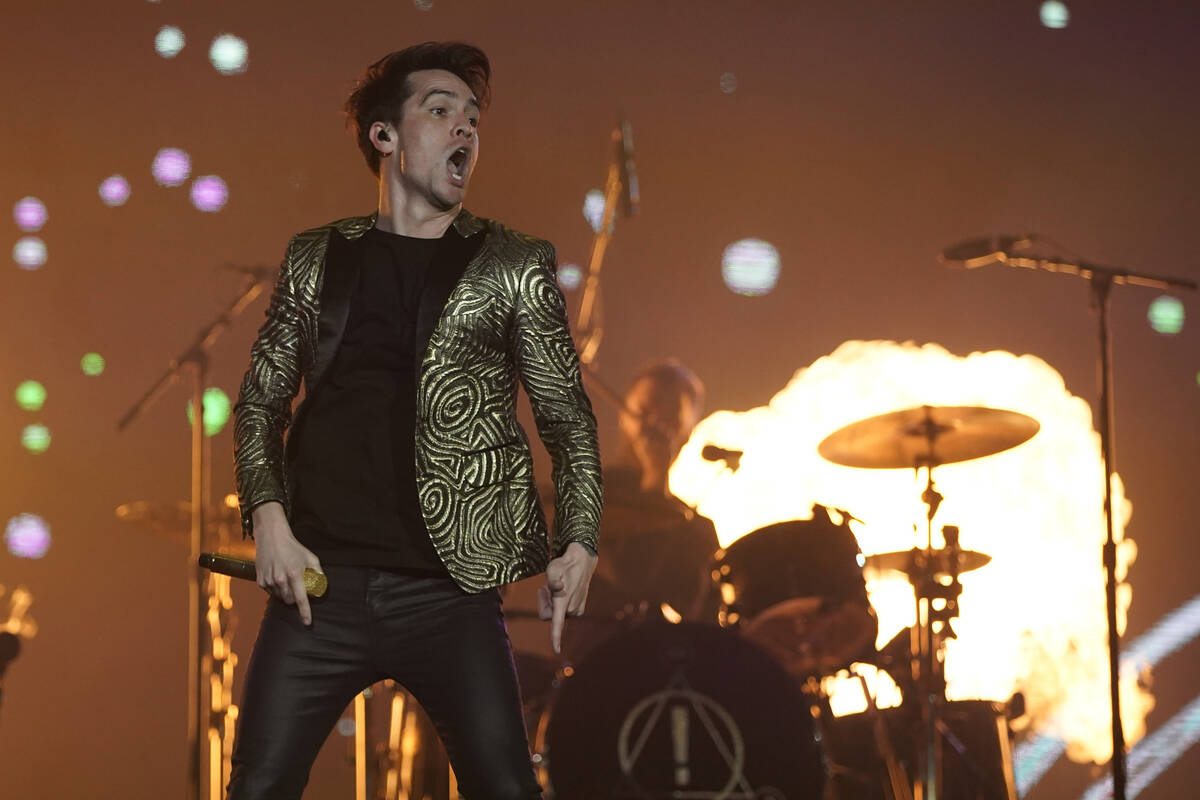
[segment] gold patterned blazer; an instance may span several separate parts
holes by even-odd
[[[419,500],[432,542],[455,582],[472,593],[544,571],[552,551],[557,556],[573,540],[596,550],[601,506],[601,481],[595,417],[583,388],[576,351],[568,329],[564,299],[556,281],[554,248],[548,243],[462,211],[438,245],[418,310],[417,353],[422,353],[417,379],[415,446]],[[291,414],[303,381],[305,399],[316,395],[340,344],[358,275],[356,261],[326,256],[375,225],[376,215],[346,219],[300,233],[290,240],[264,323],[259,330],[235,408],[235,468],[244,534],[252,535],[251,510],[266,501],[280,501],[290,515],[292,490],[286,471],[291,441],[302,433],[306,402]],[[556,510],[552,538],[536,491],[528,439],[516,416],[517,381],[529,396],[539,434],[551,457]],[[326,269],[327,263],[356,265]]]

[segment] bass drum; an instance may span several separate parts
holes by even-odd
[[[699,623],[672,624],[655,620],[614,636],[595,648],[580,664],[566,670],[556,696],[539,723],[535,741],[544,789],[556,800],[645,800],[687,797],[717,800],[791,800],[820,798],[825,779],[824,764],[810,710],[794,680],[765,652],[732,631]]]

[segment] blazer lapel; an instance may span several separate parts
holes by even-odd
[[[333,228],[330,232],[325,256],[324,275],[321,293],[316,356],[313,365],[308,393],[312,393],[321,382],[335,356],[344,332],[351,300],[361,269],[361,259],[355,251],[356,237],[355,241],[348,240],[339,230]]]

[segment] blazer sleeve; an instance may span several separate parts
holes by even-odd
[[[234,446],[235,476],[244,535],[253,535],[251,514],[254,508],[269,501],[278,501],[289,509],[284,464],[284,435],[291,421],[291,404],[298,393],[302,375],[301,318],[293,272],[297,239],[293,237],[288,246],[263,324],[252,347],[249,367],[243,378],[234,412]]]
[[[570,542],[579,542],[596,554],[602,503],[602,485],[596,419],[583,386],[578,357],[568,326],[565,300],[556,280],[554,247],[541,240],[522,267],[515,310],[513,354],[518,376],[529,398],[539,435],[551,456],[555,511],[551,542],[553,555],[560,556]]]

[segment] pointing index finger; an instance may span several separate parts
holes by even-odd
[[[552,607],[551,641],[554,652],[557,654],[561,654],[561,643],[563,630],[567,611],[568,599],[565,595],[555,595],[551,597]]]

